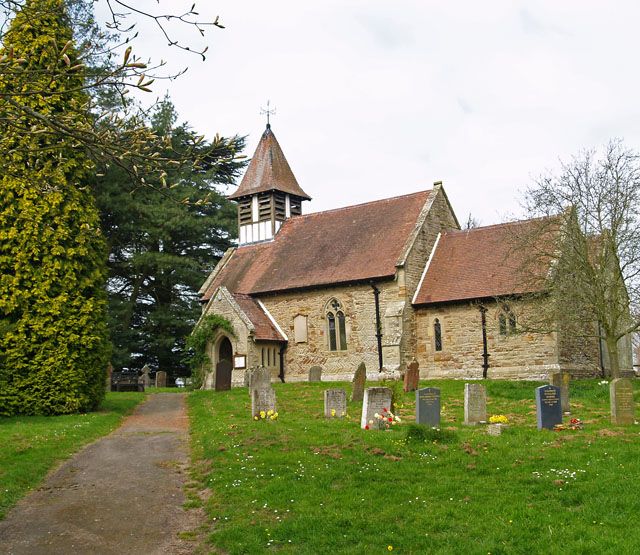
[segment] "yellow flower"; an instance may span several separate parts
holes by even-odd
[[[270,416],[274,413],[274,411],[270,409],[270,410],[267,411],[267,415]]]
[[[391,551],[393,550],[393,546],[392,545],[388,545],[387,549],[389,550],[387,551]]]
[[[275,412],[273,416],[275,417],[273,418],[277,418],[278,416],[278,412]]]
[[[270,418],[271,420],[275,420],[277,418],[275,414],[273,415],[271,415]]]
[[[335,409],[331,409],[331,416],[334,417],[335,417],[336,413],[336,410]]]
[[[266,416],[266,415],[265,411],[260,411],[260,416],[263,420]]]
[[[258,416],[254,416],[254,420],[257,420],[255,421],[259,420],[259,417]]]

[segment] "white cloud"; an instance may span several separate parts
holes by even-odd
[[[272,126],[301,186],[315,199],[305,209],[318,210],[429,188],[434,180],[442,180],[461,221],[470,211],[486,225],[518,210],[518,190],[530,183],[531,177],[583,148],[604,143],[611,137],[624,137],[629,147],[640,148],[640,110],[637,102],[640,80],[635,70],[639,39],[635,28],[640,15],[640,6],[634,2],[564,1],[426,2],[422,1],[334,0],[313,3],[290,0],[221,0],[214,3],[201,0],[196,6],[204,18],[219,16],[227,29],[207,31],[209,54],[204,64],[167,46],[148,22],[141,30],[145,37],[136,47],[139,52],[168,59],[175,69],[189,63],[189,73],[168,87],[181,116],[206,134],[249,134],[247,154],[251,155],[265,124],[259,108],[269,99],[278,108]],[[159,4],[165,10],[192,3],[172,1]],[[156,2],[141,0],[135,4],[157,10]]]

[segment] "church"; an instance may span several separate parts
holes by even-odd
[[[532,333],[519,329],[519,320],[537,308],[526,294],[534,291],[518,279],[512,265],[508,236],[514,231],[531,224],[529,220],[462,230],[441,182],[411,194],[305,215],[302,206],[311,199],[298,182],[268,123],[238,189],[227,198],[237,202],[239,244],[226,252],[200,289],[203,315],[217,314],[230,321],[235,334],[220,330],[208,347],[211,368],[205,379],[204,388],[216,387],[216,369],[222,362],[231,367],[232,385],[243,385],[245,370],[259,366],[269,368],[275,381],[307,381],[310,367],[321,366],[323,381],[350,381],[357,366],[364,361],[369,379],[377,379],[381,370],[401,373],[414,358],[419,364],[421,378],[460,378],[547,379],[551,372],[568,371],[574,376],[598,376],[604,363],[599,342],[585,342],[551,333]]]

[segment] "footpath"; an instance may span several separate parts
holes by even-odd
[[[124,554],[190,554],[194,545],[177,537],[179,532],[193,530],[197,525],[194,514],[181,509],[185,498],[183,489],[188,465],[188,421],[184,394],[152,394],[111,434],[87,446],[51,474],[39,488],[21,500],[0,524],[0,553],[9,555]]]

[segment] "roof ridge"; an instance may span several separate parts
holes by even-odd
[[[310,217],[356,208],[364,206],[386,202],[397,199],[414,196],[426,193],[431,193],[434,189],[427,189],[425,190],[419,191],[382,199],[335,208],[322,211],[299,215],[292,216],[285,221]]]
[[[537,221],[548,219],[552,219],[557,217],[560,215],[554,215],[552,216],[544,216],[511,221],[465,229],[454,230],[456,229],[445,230],[442,234],[459,234],[485,230],[499,227],[503,227]]]

